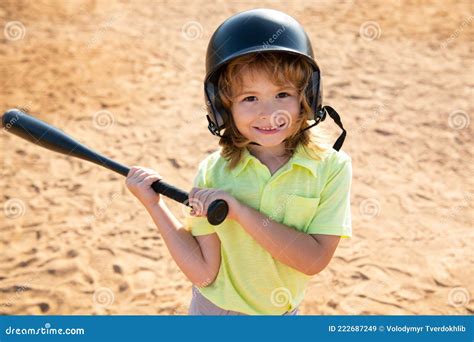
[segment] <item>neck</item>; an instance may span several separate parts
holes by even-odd
[[[276,146],[268,147],[253,145],[248,145],[247,148],[249,152],[262,162],[266,164],[269,161],[276,161],[276,162],[285,160],[289,156],[285,148],[285,143],[282,143]]]

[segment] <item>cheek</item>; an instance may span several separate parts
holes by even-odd
[[[299,102],[295,98],[295,101],[291,101],[285,106],[285,110],[289,113],[290,113],[292,124],[293,125],[296,123],[300,116],[301,106]]]
[[[243,106],[238,106],[238,105],[232,107],[232,115],[235,123],[239,131],[247,130],[249,125],[250,125],[255,118],[254,115],[254,111],[252,111],[246,108],[243,108]]]
[[[294,112],[297,116],[300,112],[301,106],[301,104],[297,98],[293,98],[288,105],[289,105],[289,111],[293,114]]]

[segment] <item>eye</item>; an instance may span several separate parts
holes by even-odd
[[[257,100],[256,96],[249,96],[247,97],[246,97],[241,101],[246,102],[253,102]]]
[[[283,98],[291,96],[289,93],[285,92],[282,92],[278,94],[277,97],[279,98]]]

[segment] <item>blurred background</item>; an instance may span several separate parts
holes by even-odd
[[[474,197],[472,139],[473,135],[473,2],[469,0],[427,1],[297,1],[100,1],[88,0],[0,1],[0,112],[16,106],[64,130],[89,146],[125,164],[145,166],[156,170],[169,182],[189,191],[199,162],[218,147],[217,140],[207,130],[202,89],[206,48],[209,38],[220,23],[235,13],[252,8],[266,7],[284,11],[301,22],[309,34],[324,78],[324,102],[338,109],[348,133],[343,150],[353,158],[352,192],[353,238],[342,241],[329,267],[312,279],[301,307],[301,314],[474,314],[473,201]],[[65,157],[33,145],[1,130],[0,137],[1,156],[0,201],[0,314],[186,314],[191,297],[191,284],[175,265],[154,223],[139,202],[127,191],[123,177],[89,163]],[[183,219],[186,212],[181,205],[166,201],[178,218]],[[338,137],[337,126],[329,119],[321,124]]]

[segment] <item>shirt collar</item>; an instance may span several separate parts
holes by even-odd
[[[244,148],[242,152],[241,159],[237,165],[236,165],[232,171],[232,173],[235,177],[239,175],[246,167],[250,160],[254,158],[257,159],[252,155],[251,155],[247,148]]]
[[[305,146],[300,143],[296,148],[293,155],[287,163],[291,165],[291,169],[295,165],[301,166],[307,169],[311,172],[314,177],[317,177],[317,165],[318,161],[314,159],[310,156],[306,150]],[[259,160],[249,152],[247,148],[244,148],[242,154],[240,162],[236,165],[232,172],[234,176],[238,176],[248,165],[251,160]]]
[[[290,161],[291,161],[293,165],[298,165],[303,167],[307,169],[312,173],[313,177],[318,177],[318,173],[317,170],[319,162],[319,161],[314,159],[307,151],[307,147],[306,147],[300,143],[296,148],[293,157]]]

